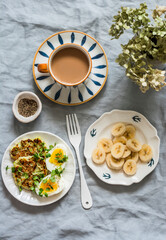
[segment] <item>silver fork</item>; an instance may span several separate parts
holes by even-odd
[[[86,182],[82,168],[80,156],[79,147],[81,140],[81,133],[80,128],[76,114],[72,114],[70,115],[66,115],[66,119],[67,129],[69,139],[75,150],[77,157],[79,169],[80,174],[81,188],[81,200],[83,208],[88,209],[92,207],[92,200],[90,192]]]

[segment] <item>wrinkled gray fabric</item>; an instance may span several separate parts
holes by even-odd
[[[126,42],[132,34],[126,34],[119,39],[111,41],[108,32],[113,16],[119,10],[120,6],[138,7],[141,0],[122,1],[104,0],[63,0],[24,0],[20,1],[6,0],[0,0],[0,79],[1,83],[0,92],[1,121],[0,126],[1,133],[0,144],[1,160],[5,150],[13,139],[26,132],[36,130],[44,130],[57,134],[69,143],[66,132],[65,119],[65,114],[76,112],[80,121],[83,139],[88,127],[103,113],[115,109],[135,110],[146,116],[153,125],[157,128],[161,141],[159,165],[152,173],[139,183],[127,187],[123,186],[111,186],[100,181],[86,165],[83,155],[83,140],[81,146],[81,153],[83,169],[93,198],[93,207],[87,211],[81,207],[80,198],[80,185],[78,167],[77,169],[75,181],[69,193],[59,202],[43,207],[34,207],[25,205],[14,199],[4,186],[1,178],[0,185],[0,239],[25,240],[32,239],[36,240],[43,239],[64,239],[68,240],[79,239],[91,240],[96,239],[138,240],[142,239],[151,240],[155,239],[162,240],[166,235],[166,152],[165,148],[166,136],[166,88],[158,92],[150,91],[145,94],[141,93],[137,86],[125,77],[124,69],[114,62],[121,50],[120,43]],[[32,72],[32,64],[35,52],[40,44],[48,37],[56,32],[68,29],[73,29],[85,32],[96,38],[104,48],[108,57],[109,69],[108,79],[104,88],[93,100],[80,106],[68,107],[55,104],[45,97],[37,88],[34,82]],[[35,92],[41,100],[43,105],[43,110],[39,118],[35,121],[26,125],[17,121],[12,114],[12,103],[16,94],[26,90]],[[148,5],[152,10],[157,5],[164,5],[164,1],[147,0]]]

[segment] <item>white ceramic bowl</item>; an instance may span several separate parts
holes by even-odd
[[[12,110],[14,115],[17,119],[18,120],[23,123],[28,123],[34,120],[38,117],[41,112],[42,108],[42,104],[40,100],[36,94],[32,92],[26,91],[22,92],[19,92],[21,93],[17,94],[14,100]],[[38,106],[37,110],[34,115],[27,117],[25,117],[19,114],[18,109],[18,104],[21,99],[23,99],[24,98],[31,99],[36,101]]]

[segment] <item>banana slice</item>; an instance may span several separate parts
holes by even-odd
[[[125,148],[122,158],[126,158],[127,157],[131,154],[131,150],[127,148],[129,147],[125,146]]]
[[[113,144],[111,139],[105,138],[101,139],[98,143],[97,145],[100,149],[100,147],[104,149],[105,153],[111,152],[111,148]]]
[[[118,123],[114,125],[111,131],[111,132],[114,137],[118,137],[124,134],[126,130],[126,128],[124,124],[122,123]]]
[[[131,160],[128,160],[124,163],[123,168],[124,172],[128,175],[130,175],[130,176],[135,174],[137,170],[137,165],[135,161]]]
[[[121,143],[116,143],[112,146],[111,151],[111,153],[114,158],[118,159],[122,158],[123,155],[125,150],[125,145],[124,145]]]
[[[126,142],[126,146],[132,151],[135,152],[139,152],[141,149],[141,145],[139,141],[137,139],[133,138],[134,139],[130,139]]]
[[[119,170],[123,167],[124,161],[125,163],[124,159],[116,159],[110,154],[108,154],[106,158],[106,162],[109,168],[116,170]]]
[[[103,148],[97,148],[93,150],[92,157],[93,162],[97,164],[103,164],[105,161],[106,156],[105,152]]]
[[[126,161],[130,159],[131,160],[136,161],[137,164],[139,157],[138,156],[138,152],[131,152],[131,154],[127,157],[125,159]]]
[[[152,149],[148,144],[144,144],[143,143],[142,148],[139,153],[139,157],[141,161],[147,163],[145,162],[149,162],[152,158],[153,154]]]
[[[136,129],[135,129],[133,125],[127,125],[126,128],[126,130],[124,134],[123,135],[127,140],[130,139],[134,138],[135,136]]]
[[[123,136],[119,136],[121,137],[115,137],[113,140],[113,144],[117,143],[118,142],[122,143],[122,144],[126,145],[127,139]]]
[[[111,154],[110,152],[108,155],[107,153],[106,159],[106,163],[109,168],[111,168],[110,162]]]

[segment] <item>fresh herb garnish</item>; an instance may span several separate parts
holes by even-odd
[[[51,176],[50,178],[51,182],[55,182],[56,181],[55,176]]]
[[[53,144],[55,145],[49,145],[49,148],[48,149],[44,149],[48,152],[53,149],[56,145],[56,143]]]
[[[48,197],[48,194],[46,193],[44,193],[45,197]]]
[[[62,163],[67,162],[68,158],[68,156],[64,155],[61,157],[57,158],[58,163]]]
[[[22,191],[22,187],[20,185],[19,187],[19,191],[21,192]]]
[[[18,167],[17,170],[18,172],[22,172],[22,167]]]
[[[46,188],[46,191],[50,191],[50,188]]]
[[[65,169],[66,168],[61,169],[63,168],[57,168],[53,170],[52,169],[51,176],[51,177],[56,175],[60,177],[63,172]]]
[[[53,145],[49,145],[49,149],[51,150],[55,147]]]
[[[35,187],[36,186],[40,185],[39,184],[39,183],[36,179],[34,182]]]
[[[56,175],[55,170],[52,170],[51,175],[51,176],[55,176]]]
[[[30,190],[34,192],[35,191],[35,187],[33,185],[32,187],[31,185]]]
[[[39,157],[38,153],[36,153],[32,156],[34,156],[37,161],[39,158]]]
[[[50,153],[46,153],[46,158],[50,157],[52,155]]]
[[[67,161],[68,159],[69,158],[65,155],[62,155],[62,153],[57,153],[55,156],[55,160],[59,163],[63,163]]]
[[[6,171],[9,169],[8,164],[6,167]]]
[[[39,178],[36,174],[34,177],[33,175],[33,180],[38,180]]]
[[[44,178],[43,183],[47,183],[47,179],[45,179]]]
[[[23,173],[23,175],[25,178],[26,179],[30,178],[29,177],[28,173]]]
[[[53,189],[52,185],[49,183],[47,184],[49,185],[51,189]],[[51,180],[51,179],[50,178],[50,180]]]
[[[16,171],[15,167],[12,167],[12,173],[14,173]]]
[[[43,178],[44,178],[44,174],[39,174],[40,180]]]
[[[40,148],[39,151],[41,154],[43,152],[43,148]]]
[[[39,190],[39,196],[43,197],[42,196],[43,189],[41,187]]]

